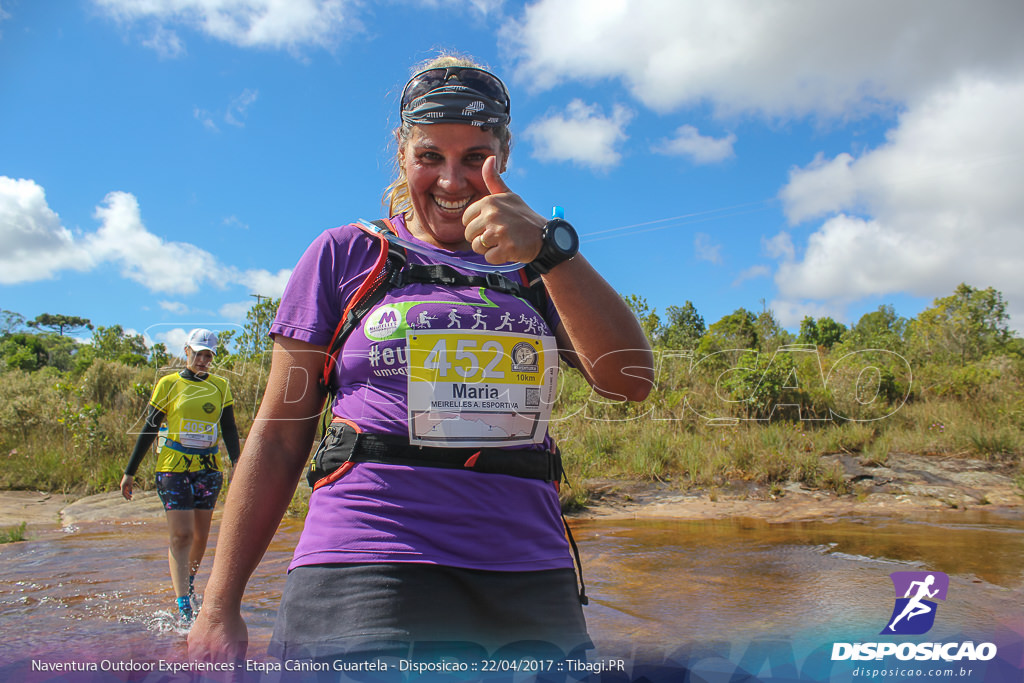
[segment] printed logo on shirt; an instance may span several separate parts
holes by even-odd
[[[403,324],[405,319],[404,311],[400,310],[397,306],[388,304],[380,307],[372,311],[366,318],[364,325],[364,332],[367,338],[380,341],[391,339]]]
[[[486,329],[486,325],[483,321],[484,316],[480,309],[496,308],[496,305],[487,299],[485,289],[478,289],[481,302],[417,301],[402,301],[384,304],[371,311],[364,319],[363,328],[366,339],[373,341],[387,341],[405,338],[406,332],[411,329],[433,328],[438,318],[422,307],[416,315],[409,315],[413,308],[427,306],[443,306],[450,309],[447,319],[450,326],[462,327],[462,316],[470,316],[475,323],[475,327]],[[474,312],[471,316],[466,309]]]

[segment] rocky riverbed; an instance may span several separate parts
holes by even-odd
[[[686,489],[673,482],[649,482],[614,480],[589,480],[583,484],[591,491],[591,502],[585,509],[571,513],[573,518],[656,518],[699,519],[731,517],[750,517],[780,522],[847,518],[854,515],[881,515],[896,516],[924,510],[954,510],[981,509],[1024,518],[1024,490],[1016,481],[1012,463],[952,456],[893,453],[881,464],[855,454],[822,455],[823,464],[839,463],[853,493],[838,495],[829,491],[810,489],[798,483],[770,487],[737,480],[716,489]],[[0,527],[7,528],[26,522],[30,530],[64,528],[88,521],[146,519],[163,517],[162,507],[155,491],[139,491],[132,502],[125,501],[117,490],[81,498],[55,493],[20,491],[4,491],[0,493]]]

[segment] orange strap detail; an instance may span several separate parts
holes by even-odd
[[[321,487],[335,482],[342,478],[346,474],[355,466],[354,462],[349,461],[344,463],[329,475],[317,481],[312,490],[315,491]]]
[[[350,427],[357,433],[362,433],[363,431],[356,423],[348,419],[336,416],[333,415],[332,424],[337,423],[341,423],[346,425]]]

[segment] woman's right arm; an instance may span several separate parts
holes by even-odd
[[[251,429],[229,490],[210,579],[205,590],[203,607],[188,637],[189,653],[191,659],[209,661],[235,661],[243,659],[247,645],[247,630],[240,613],[242,599],[247,582],[261,560],[274,535],[291,499],[310,453],[324,400],[318,382],[325,354],[324,348],[277,335],[275,341],[268,384],[257,416]]]
[[[150,406],[145,425],[139,434],[128,464],[125,469],[120,485],[123,497],[127,500],[131,500],[133,495],[133,484],[135,475],[142,460],[153,442],[157,439],[161,423],[166,414],[151,404]]]

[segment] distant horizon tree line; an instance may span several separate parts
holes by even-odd
[[[638,295],[624,296],[655,349],[690,351],[697,359],[728,351],[771,353],[786,345],[805,344],[828,350],[841,346],[851,350],[875,348],[908,355],[919,361],[948,363],[962,367],[997,352],[1024,359],[1024,341],[1011,329],[1005,296],[993,288],[979,289],[962,282],[950,296],[936,298],[931,306],[910,320],[898,315],[892,305],[883,305],[848,326],[830,317],[804,316],[796,333],[785,330],[771,309],[764,307],[760,315],[741,307],[708,326],[692,301],[666,307],[663,318]],[[16,368],[30,372],[49,366],[65,372],[84,370],[97,358],[134,366],[166,367],[174,358],[163,342],[148,346],[143,335],[130,333],[120,325],[94,327],[89,319],[71,315],[44,313],[27,322],[19,313],[0,309],[0,368]],[[248,310],[243,330],[219,330],[218,365],[229,368],[237,361],[261,357],[273,346],[267,334],[281,299],[262,298]],[[87,329],[92,333],[88,342],[82,342],[68,335]]]

